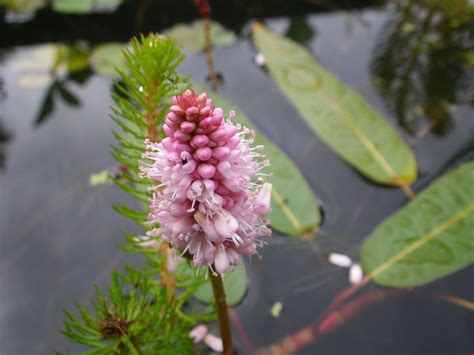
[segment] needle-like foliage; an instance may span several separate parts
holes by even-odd
[[[188,335],[188,325],[176,316],[173,305],[166,295],[166,290],[157,288],[149,278],[134,274],[127,274],[127,277],[115,272],[106,297],[96,287],[96,295],[93,303],[94,315],[90,314],[86,309],[78,305],[76,306],[80,317],[76,317],[68,312],[63,333],[77,343],[84,345],[92,349],[83,354],[187,354],[193,352],[194,345]],[[135,279],[135,283],[130,283],[130,278]]]
[[[213,319],[215,315],[209,308],[204,308],[190,301],[194,293],[205,281],[203,275],[197,276],[188,265],[187,260],[179,260],[175,270],[169,271],[169,245],[161,243],[127,234],[127,242],[120,247],[127,252],[140,252],[145,258],[144,266],[137,269],[128,266],[125,274],[114,273],[108,291],[108,297],[103,296],[97,288],[92,314],[85,308],[77,305],[78,317],[68,312],[63,333],[74,342],[89,347],[88,354],[186,354],[195,352],[188,334],[190,327],[198,322]],[[150,180],[140,179],[137,168],[145,150],[144,139],[158,141],[162,138],[161,126],[171,104],[171,98],[188,88],[187,80],[176,74],[176,69],[185,58],[170,38],[152,34],[131,40],[131,46],[123,52],[126,64],[124,69],[118,70],[121,79],[115,85],[112,96],[114,101],[111,116],[121,130],[114,133],[118,143],[112,147],[112,154],[119,164],[119,174],[112,177],[118,186],[137,200],[136,206],[114,205],[115,210],[122,215],[131,219],[147,230],[147,206],[150,195]],[[143,242],[151,242],[152,248],[143,248]]]

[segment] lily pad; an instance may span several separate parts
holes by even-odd
[[[174,39],[179,45],[183,46],[186,50],[193,51],[200,51],[204,49],[206,45],[205,40],[204,23],[202,20],[198,20],[190,24],[178,24],[172,27],[167,33],[167,35]],[[230,45],[234,43],[236,39],[236,37],[234,33],[226,29],[218,23],[211,21],[211,27],[210,31],[211,37],[211,41],[214,46],[219,46]]]
[[[91,54],[90,61],[91,65],[97,73],[107,76],[116,76],[117,74],[116,68],[121,69],[125,69],[125,61],[122,52],[125,46],[120,43],[109,43],[107,44],[99,45],[93,50]]]

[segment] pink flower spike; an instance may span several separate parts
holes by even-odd
[[[263,156],[254,151],[259,148],[253,146],[255,132],[225,119],[223,109],[214,106],[213,102],[205,93],[197,95],[190,89],[172,99],[173,105],[167,115],[163,130],[166,136],[161,142],[146,141],[146,151],[143,156],[147,161],[140,165],[140,175],[151,180],[157,184],[150,202],[149,224],[157,227],[147,233],[154,237],[159,236],[170,244],[179,254],[188,254],[196,266],[210,267],[221,275],[232,265],[239,264],[239,255],[251,255],[257,253],[257,248],[265,244],[258,238],[271,234],[265,215],[270,211],[271,185],[263,182],[261,170],[269,165]]]

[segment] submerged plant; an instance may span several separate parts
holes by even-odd
[[[270,164],[259,151],[263,146],[252,147],[255,132],[232,122],[233,111],[226,120],[222,109],[214,106],[212,100],[204,93],[197,95],[189,87],[187,80],[177,75],[176,69],[183,60],[181,52],[169,38],[153,35],[132,40],[130,50],[125,50],[126,70],[120,72],[121,81],[114,95],[113,119],[122,129],[122,133],[114,133],[120,145],[113,147],[112,155],[120,164],[120,174],[113,180],[125,191],[138,200],[142,208],[137,210],[123,205],[115,206],[117,211],[138,223],[146,230],[146,236],[129,236],[127,244],[121,247],[127,251],[140,252],[146,257],[146,265],[140,269],[127,268],[127,275],[116,273],[110,286],[108,300],[98,292],[94,315],[79,306],[80,320],[69,313],[64,334],[75,342],[92,347],[92,353],[132,354],[143,353],[193,353],[192,341],[188,333],[191,328],[216,317],[216,313],[193,303],[192,296],[200,286],[207,282],[207,274],[192,271],[191,267],[204,267],[212,270],[211,278],[223,341],[224,354],[233,353],[222,277],[229,267],[239,263],[241,255],[257,254],[257,248],[265,244],[259,237],[271,235],[264,216],[270,211],[271,185],[264,182],[262,169]]]

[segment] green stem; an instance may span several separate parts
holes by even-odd
[[[211,272],[211,276],[210,276],[213,289],[214,297],[216,302],[216,306],[223,345],[223,355],[233,355],[232,339],[228,313],[225,293],[223,285],[222,278],[219,274],[215,275]]]

